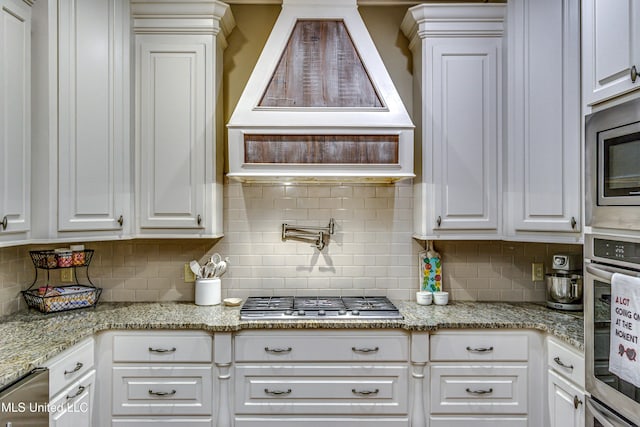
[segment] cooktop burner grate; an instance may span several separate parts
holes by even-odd
[[[401,315],[393,303],[385,297],[297,297],[287,296],[285,297],[248,297],[241,309],[240,316],[242,320],[257,319],[269,320],[278,319],[320,319],[324,318],[341,319],[355,319],[359,318],[374,319],[402,319]]]

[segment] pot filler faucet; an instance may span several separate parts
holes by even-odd
[[[315,226],[301,226],[291,225],[284,223],[282,225],[282,241],[292,239],[311,243],[320,251],[324,248],[330,235],[333,235],[335,230],[335,220],[331,218],[327,227]]]

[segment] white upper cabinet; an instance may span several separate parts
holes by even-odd
[[[163,3],[163,8],[159,9],[151,1],[135,0],[132,4],[134,23],[136,54],[136,166],[137,234],[141,236],[184,237],[216,237],[222,234],[222,159],[216,152],[222,141],[223,124],[216,121],[221,89],[221,70],[222,52],[226,45],[225,37],[235,24],[227,5],[216,1],[200,4]]]
[[[592,105],[636,89],[640,87],[640,78],[637,74],[640,70],[640,4],[635,0],[582,0],[582,39],[584,56],[583,61],[584,101],[585,105]]]
[[[507,238],[548,241],[575,241],[580,238],[581,206],[580,85],[579,72],[580,66],[579,47],[580,23],[579,0],[510,0],[508,6],[508,76],[507,141],[505,145],[507,165],[506,193],[507,203],[505,234]]]
[[[0,246],[19,242],[27,238],[30,229],[31,141],[31,1],[13,0],[0,0],[0,157]]]
[[[409,9],[401,27],[409,39],[414,58],[415,100],[414,113],[421,150],[417,150],[417,174],[414,188],[415,236],[422,239],[445,238],[495,238],[501,235],[502,167],[502,39],[505,5],[460,5],[424,4]]]
[[[63,0],[58,3],[58,232],[89,231],[91,236],[125,236],[130,233],[132,220],[131,201],[129,98],[130,85],[129,36],[129,6],[126,0]],[[59,233],[57,237],[64,237],[64,233]]]

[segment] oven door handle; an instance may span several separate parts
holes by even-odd
[[[616,273],[622,274],[631,277],[636,277],[640,278],[640,274],[639,273],[612,267],[602,265],[586,264],[586,268],[587,272],[593,275],[602,280],[610,282],[613,274]]]
[[[605,427],[632,427],[632,425],[628,423],[621,419],[613,413],[607,408],[603,406],[597,402],[589,398],[586,399],[587,406],[589,410],[590,415],[594,417]]]
[[[607,267],[601,266],[596,267],[591,264],[587,264],[586,267],[587,272],[593,275],[602,280],[607,281],[611,281],[612,276],[614,272]]]

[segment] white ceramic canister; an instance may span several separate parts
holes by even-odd
[[[202,278],[196,280],[195,287],[195,304],[204,306],[213,305],[217,305],[221,303],[221,282],[220,278]]]
[[[431,292],[423,291],[419,291],[417,292],[416,293],[416,300],[417,304],[422,305],[428,305],[432,304],[433,299],[433,295]]]

